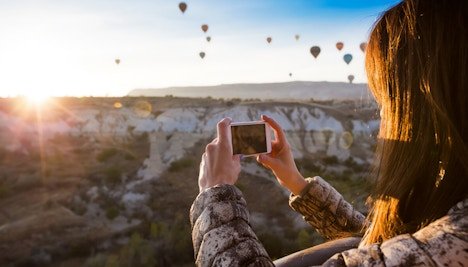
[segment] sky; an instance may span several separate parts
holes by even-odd
[[[178,8],[180,1],[166,0],[0,0],[0,97],[29,96],[122,96],[137,88],[160,88],[174,86],[191,86],[236,83],[261,83],[295,81],[334,81],[347,82],[348,75],[354,75],[357,83],[367,82],[364,67],[364,54],[359,48],[359,44],[367,40],[371,27],[381,13],[400,1],[392,0],[234,0],[186,0],[188,7],[184,14]],[[309,52],[311,46],[319,46],[322,52],[315,60]],[[342,59],[347,52],[353,55],[353,59],[348,66]],[[339,41],[344,42],[344,48],[339,52],[334,45]],[[201,29],[202,23],[210,25],[206,34]],[[272,42],[268,45],[266,37],[272,37]],[[203,60],[199,55],[200,51],[206,54]],[[294,39],[295,34],[301,35],[298,41]],[[206,41],[207,36],[212,37],[211,42]],[[120,64],[114,62],[118,57]]]

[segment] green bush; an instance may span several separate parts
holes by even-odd
[[[115,148],[108,148],[106,149],[105,149],[98,154],[97,157],[96,157],[99,162],[104,162],[116,155],[118,152],[119,151]]]
[[[106,217],[111,220],[115,219],[120,213],[119,209],[115,206],[111,206],[106,209]]]
[[[152,253],[157,255],[157,262],[156,266],[178,266],[189,263],[193,263],[193,252],[191,236],[191,227],[189,222],[185,216],[177,215],[170,224],[162,222],[153,222],[150,226],[150,238],[156,245]]]
[[[139,233],[133,233],[128,244],[122,248],[119,254],[119,258],[120,266],[125,267],[139,266],[144,267],[156,266],[156,260],[154,256],[154,249],[151,243],[147,240],[143,239]]]
[[[122,172],[120,168],[116,167],[110,167],[106,169],[105,168],[104,173],[106,178],[106,182],[113,185],[118,184],[121,180]]]
[[[316,164],[317,160],[307,157],[306,158],[298,159],[295,160],[297,165],[298,169],[306,175],[311,176],[319,175],[323,172],[323,168],[319,165]]]
[[[120,267],[121,265],[119,263],[119,258],[116,256],[109,256],[107,259],[105,266],[106,267]]]
[[[173,161],[168,169],[169,172],[176,172],[189,167],[194,167],[194,160],[189,158],[182,158],[182,159],[174,161]]]
[[[9,196],[10,192],[9,186],[8,188],[5,184],[0,184],[0,199],[4,198],[8,196]]]
[[[103,267],[107,264],[106,263],[108,260],[107,256],[104,255],[99,253],[87,259],[84,264],[84,267]]]
[[[323,162],[328,165],[335,165],[339,163],[339,161],[337,157],[335,156],[328,156],[324,158],[323,157]]]
[[[135,155],[132,154],[127,152],[126,154],[125,152],[124,159],[129,161],[134,160],[136,159]]]
[[[284,240],[279,236],[276,234],[265,231],[258,234],[258,238],[260,241],[264,246],[270,256],[274,259],[276,259],[280,257],[284,254],[285,246]]]

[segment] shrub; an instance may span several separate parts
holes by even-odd
[[[112,256],[108,257],[106,262],[105,267],[120,267],[119,260],[120,259],[116,256]]]
[[[10,193],[10,189],[4,184],[0,184],[0,199],[7,197]]]
[[[268,253],[273,259],[281,257],[284,253],[284,240],[275,234],[270,233],[267,231],[258,234],[258,238],[260,241],[264,246]]]
[[[106,169],[105,169],[104,173],[106,178],[106,182],[109,183],[113,185],[118,184],[121,180],[122,172],[120,168],[116,167],[110,167]]]
[[[101,267],[105,266],[108,259],[106,258],[108,257],[102,254],[98,254],[96,255],[91,257],[86,260],[84,264],[85,267]]]
[[[335,165],[339,163],[339,161],[337,157],[335,156],[329,156],[324,158],[323,157],[323,162],[328,165]]]
[[[133,233],[130,238],[129,243],[121,249],[118,256],[118,260],[119,266],[125,267],[138,266],[145,267],[156,266],[156,261],[154,253],[154,248],[151,242],[145,239],[138,233]]]
[[[117,154],[118,152],[118,150],[114,148],[109,148],[105,149],[98,154],[97,157],[96,157],[99,162],[104,162],[106,161]]]
[[[176,172],[189,167],[193,167],[194,163],[194,160],[189,158],[183,158],[179,160],[177,160],[172,162],[169,168],[168,167],[169,172]]]
[[[316,164],[316,160],[308,157],[305,158],[296,160],[295,160],[299,170],[310,174],[318,175],[323,172],[323,170],[321,166]]]
[[[349,158],[344,161],[345,166],[346,166],[352,169],[356,172],[361,172],[365,170],[365,167],[359,164],[355,161],[353,157],[347,157]]]
[[[124,159],[130,161],[130,160],[134,160],[136,159],[135,155],[132,154],[127,152],[124,156]]]
[[[106,209],[106,217],[111,220],[115,219],[120,213],[119,209],[115,206],[111,206]]]

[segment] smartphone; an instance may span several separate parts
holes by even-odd
[[[231,123],[230,127],[231,133],[231,140],[233,155],[240,154],[244,156],[254,156],[260,154],[271,153],[271,138],[269,126],[265,122],[261,121],[253,121],[251,122],[239,122]]]

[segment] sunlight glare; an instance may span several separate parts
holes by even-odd
[[[36,106],[43,106],[50,98],[51,97],[46,94],[38,92],[31,92],[25,96],[28,102]]]

